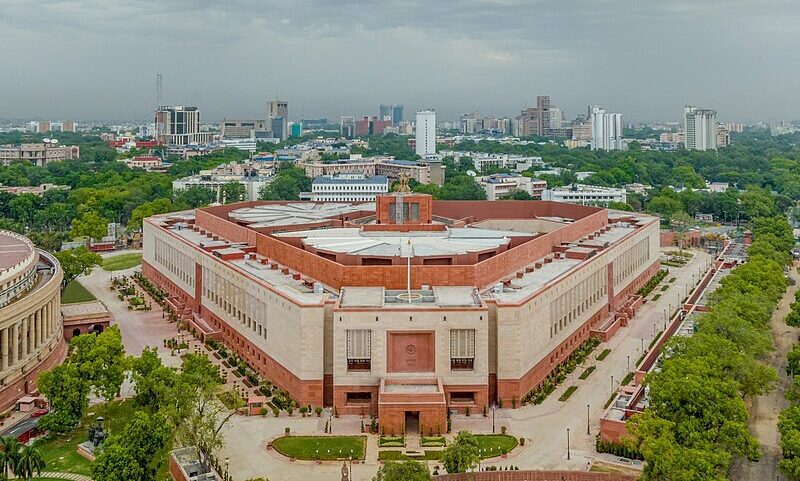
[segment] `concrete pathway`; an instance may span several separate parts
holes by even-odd
[[[786,356],[798,339],[800,329],[787,326],[784,319],[788,314],[796,292],[800,289],[800,276],[797,272],[797,265],[792,265],[789,272],[791,278],[795,281],[795,285],[789,287],[772,316],[771,323],[775,350],[769,354],[768,362],[777,370],[778,382],[775,388],[768,394],[754,398],[750,410],[749,429],[761,444],[762,459],[756,463],[737,458],[731,471],[731,479],[738,481],[783,480],[786,478],[779,472],[779,463],[781,459],[780,438],[777,428],[777,422],[780,412],[789,407],[790,403],[786,400],[784,395],[791,385],[791,380],[786,371]]]
[[[33,477],[33,481],[42,478],[47,478],[60,479],[74,481],[94,481],[91,477],[78,474],[71,473],[55,472],[47,472],[43,471],[40,476]],[[10,479],[22,479],[15,476]]]

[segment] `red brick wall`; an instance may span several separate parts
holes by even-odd
[[[431,426],[435,432],[446,433],[447,409],[445,404],[431,405],[425,406],[418,404],[411,403],[407,405],[393,403],[390,405],[381,405],[379,409],[379,420],[381,432],[385,432],[388,435],[398,435],[405,430],[405,415],[406,411],[419,412],[419,423],[426,433]]]
[[[599,434],[600,440],[608,442],[619,442],[622,438],[630,436],[626,428],[626,421],[607,419],[600,418],[600,430]]]
[[[631,475],[613,474],[593,472],[575,471],[491,471],[487,472],[463,473],[448,475],[440,475],[432,477],[434,481],[636,481],[639,477]]]
[[[335,385],[333,388],[333,403],[336,409],[339,414],[364,415],[377,414],[378,409],[379,385],[371,386],[355,385],[351,386],[347,385]],[[371,393],[371,404],[358,404],[348,405],[347,400],[347,392],[354,393],[368,392]]]

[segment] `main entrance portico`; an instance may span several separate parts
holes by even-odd
[[[436,434],[446,432],[447,414],[447,408],[445,394],[441,380],[436,378],[426,379],[383,379],[380,386],[378,404],[378,413],[381,426],[381,431],[387,435],[398,435],[402,433]]]

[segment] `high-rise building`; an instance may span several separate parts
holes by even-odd
[[[355,118],[352,116],[342,116],[340,122],[340,135],[345,138],[351,138],[355,137]]]
[[[536,127],[535,133],[539,136],[545,136],[546,130],[550,128],[550,115],[551,101],[550,96],[537,96],[537,105],[536,110],[537,112],[535,128]]]
[[[622,120],[622,114],[618,113],[607,113],[603,108],[595,106],[591,111],[591,149],[596,150],[600,149],[605,150],[620,150],[624,149]]]
[[[436,150],[436,115],[434,110],[424,110],[416,112],[416,154],[423,157],[429,154],[435,154]]]
[[[397,125],[404,120],[404,106],[401,104],[397,104],[392,107],[392,121],[394,125]]]
[[[392,123],[392,125],[398,125],[403,119],[403,114],[404,106],[401,104],[381,104],[379,107],[379,111],[378,120],[390,120]]]
[[[267,118],[270,123],[273,137],[278,138],[283,141],[287,139],[289,134],[288,127],[288,102],[280,100],[267,101]]]
[[[288,119],[288,102],[279,100],[267,101],[267,118],[283,117]]]
[[[155,121],[158,132],[158,141],[163,144],[169,145],[184,146],[192,144],[201,144],[210,141],[210,133],[200,131],[200,112],[198,108],[193,106],[159,106],[155,116]]]
[[[360,137],[374,135],[383,135],[386,128],[392,125],[391,119],[378,119],[374,117],[362,117],[364,118],[355,122],[355,136]]]
[[[550,128],[551,122],[551,102],[549,96],[537,96],[537,106],[534,108],[527,108],[523,109],[517,118],[518,124],[518,135],[523,137],[532,135],[545,136]]]
[[[385,120],[392,120],[392,115],[393,105],[387,104],[381,104],[379,107],[379,112],[378,119],[382,121]]]
[[[76,130],[74,121],[62,121],[61,124],[61,131],[64,132],[75,132]]]
[[[685,138],[685,148],[688,150],[717,150],[716,135],[717,124],[716,121],[716,111],[708,109],[701,109],[695,106],[687,105],[684,110],[685,114],[684,123],[686,137]]]

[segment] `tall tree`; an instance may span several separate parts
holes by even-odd
[[[426,465],[416,461],[411,460],[399,462],[387,462],[381,466],[372,481],[430,481],[432,477]]]
[[[476,467],[480,459],[480,455],[474,435],[467,431],[460,431],[452,443],[445,450],[442,457],[442,463],[449,474],[466,472]]]
[[[102,257],[98,254],[89,251],[84,246],[79,248],[57,252],[54,255],[58,260],[63,271],[63,285],[65,286],[74,280],[80,275],[88,275],[91,271],[93,267],[101,265],[103,261]]]
[[[46,464],[39,449],[33,445],[23,445],[18,454],[18,459],[14,471],[17,476],[31,481],[34,475],[41,476],[41,472],[45,468]]]

